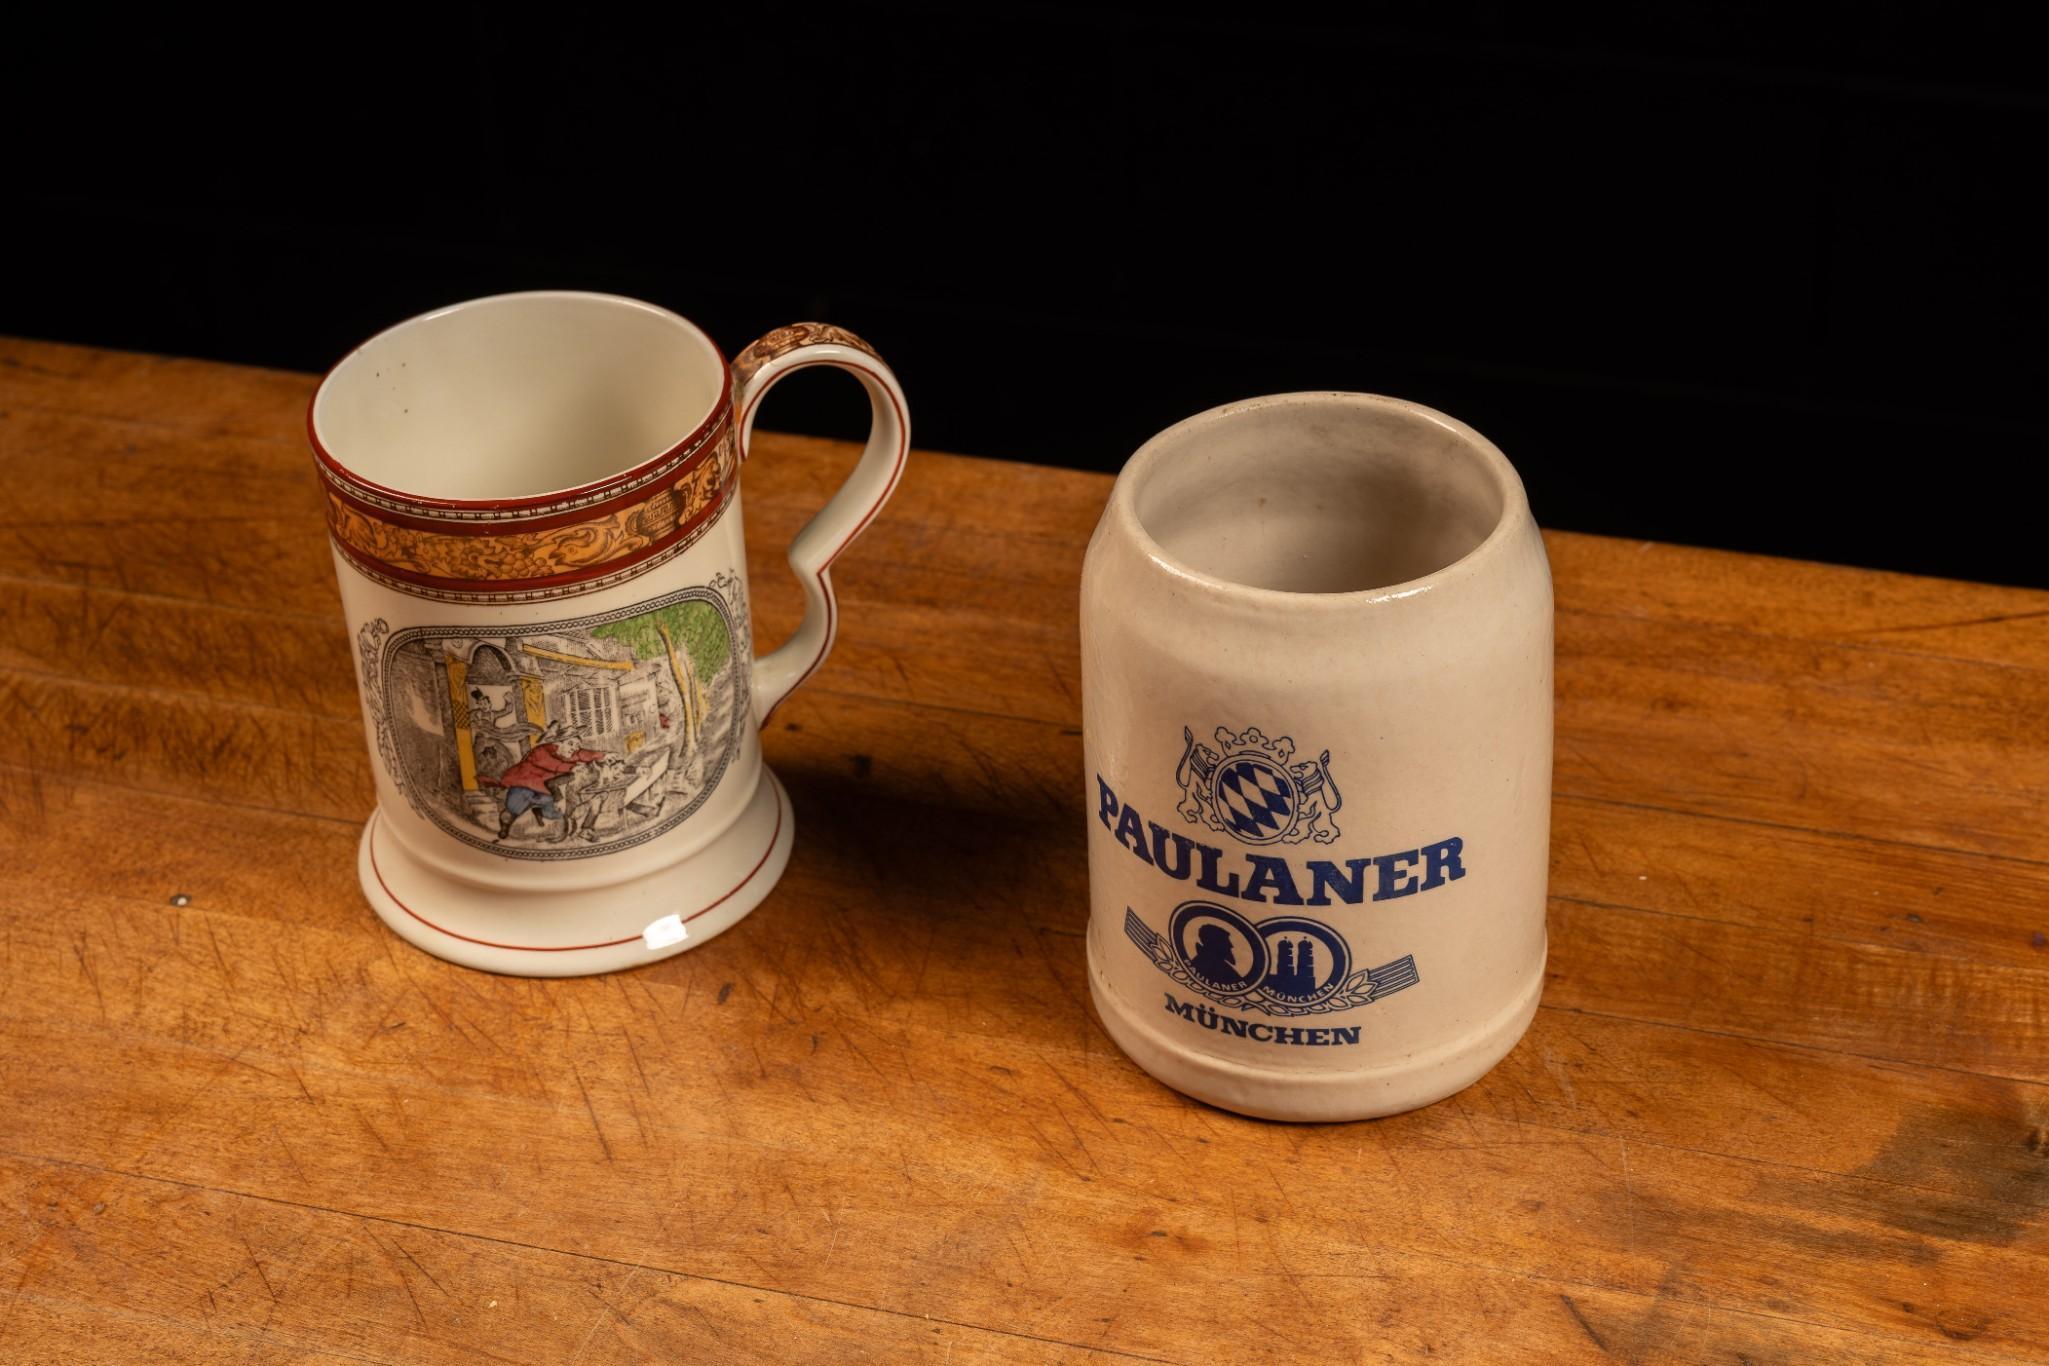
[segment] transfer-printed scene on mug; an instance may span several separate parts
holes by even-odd
[[[721,574],[709,585],[681,590],[633,608],[499,632],[421,626],[392,633],[382,618],[364,625],[365,681],[390,769],[412,809],[465,844],[513,859],[574,860],[639,845],[681,825],[712,796],[749,725],[748,663],[737,575]]]

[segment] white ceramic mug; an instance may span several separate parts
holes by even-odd
[[[355,641],[379,804],[360,841],[359,874],[367,899],[392,930],[430,952],[470,966],[525,975],[575,975],[636,965],[700,944],[746,915],[773,887],[789,857],[794,827],[788,796],[762,763],[758,726],[827,656],[839,625],[829,566],[885,503],[904,470],[910,427],[900,385],[870,347],[846,331],[817,323],[781,328],[742,351],[730,367],[704,332],[675,313],[627,298],[579,292],[536,292],[486,298],[427,313],[380,333],[343,358],[314,394],[308,416],[345,612]],[[874,418],[865,451],[848,480],[795,539],[788,556],[808,599],[803,623],[788,643],[758,659],[753,655],[739,480],[760,399],[786,373],[821,364],[849,371],[867,388]]]
[[[1552,741],[1552,598],[1546,554],[1517,475],[1496,447],[1465,425],[1418,405],[1368,395],[1316,393],[1261,398],[1200,414],[1151,439],[1124,467],[1088,550],[1081,600],[1092,913],[1088,941],[1093,999],[1113,1039],[1153,1076],[1199,1099],[1248,1114],[1292,1120],[1360,1119],[1426,1105],[1475,1081],[1513,1046],[1533,1016],[1543,983]]]

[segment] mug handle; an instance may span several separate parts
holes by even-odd
[[[753,694],[758,724],[765,725],[777,706],[822,664],[837,637],[838,608],[829,568],[887,502],[901,477],[909,449],[910,432],[907,407],[897,378],[870,345],[852,333],[832,325],[806,322],[778,328],[745,348],[732,362],[740,460],[744,466],[760,401],[784,376],[801,369],[827,365],[849,371],[865,386],[871,402],[871,428],[863,454],[841,487],[793,539],[787,558],[804,592],[806,604],[802,621],[788,642],[754,661]]]

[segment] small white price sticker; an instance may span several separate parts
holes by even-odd
[[[658,950],[681,942],[687,938],[687,929],[677,914],[670,914],[651,923],[643,930],[643,938],[649,950]]]

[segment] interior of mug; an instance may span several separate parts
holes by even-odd
[[[1192,571],[1235,585],[1304,593],[1341,593],[1383,588],[1426,577],[1459,561],[1479,547],[1499,525],[1510,503],[1512,472],[1498,452],[1412,406],[1362,395],[1310,394],[1285,396],[1194,419],[1156,437],[1135,459],[1134,510],[1141,526],[1170,558]]]
[[[379,334],[347,356],[324,381],[312,407],[312,429],[322,448],[345,469],[372,484],[420,497],[469,500],[517,499],[580,487],[635,468],[685,440],[713,413],[723,390],[724,362],[707,336],[679,316],[633,300],[594,294],[551,292],[486,298],[414,318]]]

